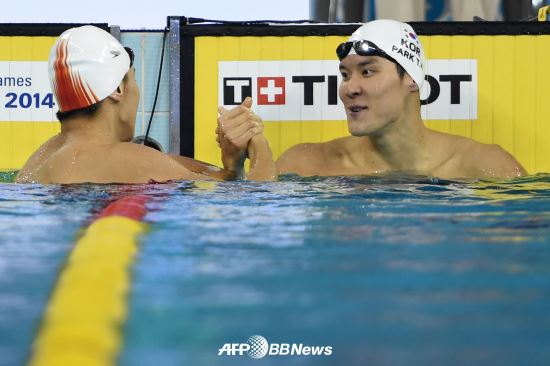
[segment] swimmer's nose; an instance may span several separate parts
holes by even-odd
[[[349,80],[346,81],[345,86],[345,92],[348,97],[354,97],[361,94],[362,92],[362,86],[361,82],[362,82],[359,77],[352,75]]]

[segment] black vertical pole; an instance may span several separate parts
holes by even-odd
[[[189,26],[183,25],[180,28],[180,42],[181,40],[180,55],[181,64],[180,73],[180,155],[188,157],[194,157],[194,145],[195,137],[194,128],[195,122],[194,117],[195,111],[194,107],[195,103],[194,89],[195,85],[195,36],[192,34],[185,34],[184,29]]]

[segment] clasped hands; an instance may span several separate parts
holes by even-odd
[[[255,145],[261,137],[264,128],[262,119],[251,110],[252,102],[252,98],[247,97],[242,104],[230,110],[228,110],[221,106],[218,108],[219,116],[217,120],[216,136],[216,140],[221,150],[222,156],[222,162],[225,169],[234,172],[238,172],[241,177],[244,172],[244,162],[249,155],[250,157]]]

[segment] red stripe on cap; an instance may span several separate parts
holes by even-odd
[[[109,216],[122,216],[130,218],[140,222],[146,213],[145,203],[150,199],[146,196],[142,195],[136,195],[119,199],[116,201],[110,204],[101,212],[97,218],[98,219]]]
[[[53,65],[55,75],[54,86],[55,92],[59,106],[59,110],[63,112],[84,108],[99,102],[97,96],[92,92],[90,88],[86,88],[77,71],[71,69],[68,59],[68,40],[61,40],[58,44],[56,50],[56,58]]]

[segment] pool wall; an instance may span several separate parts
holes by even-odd
[[[162,46],[162,32],[121,32],[121,41],[124,45],[136,50],[136,59],[135,63],[136,71],[136,79],[141,92],[135,129],[136,136],[145,134],[151,114],[157,85]],[[169,84],[169,64],[168,47],[166,47],[164,57],[158,98],[151,126],[150,135],[161,144],[166,152],[169,142],[169,115],[170,111],[168,82]]]

